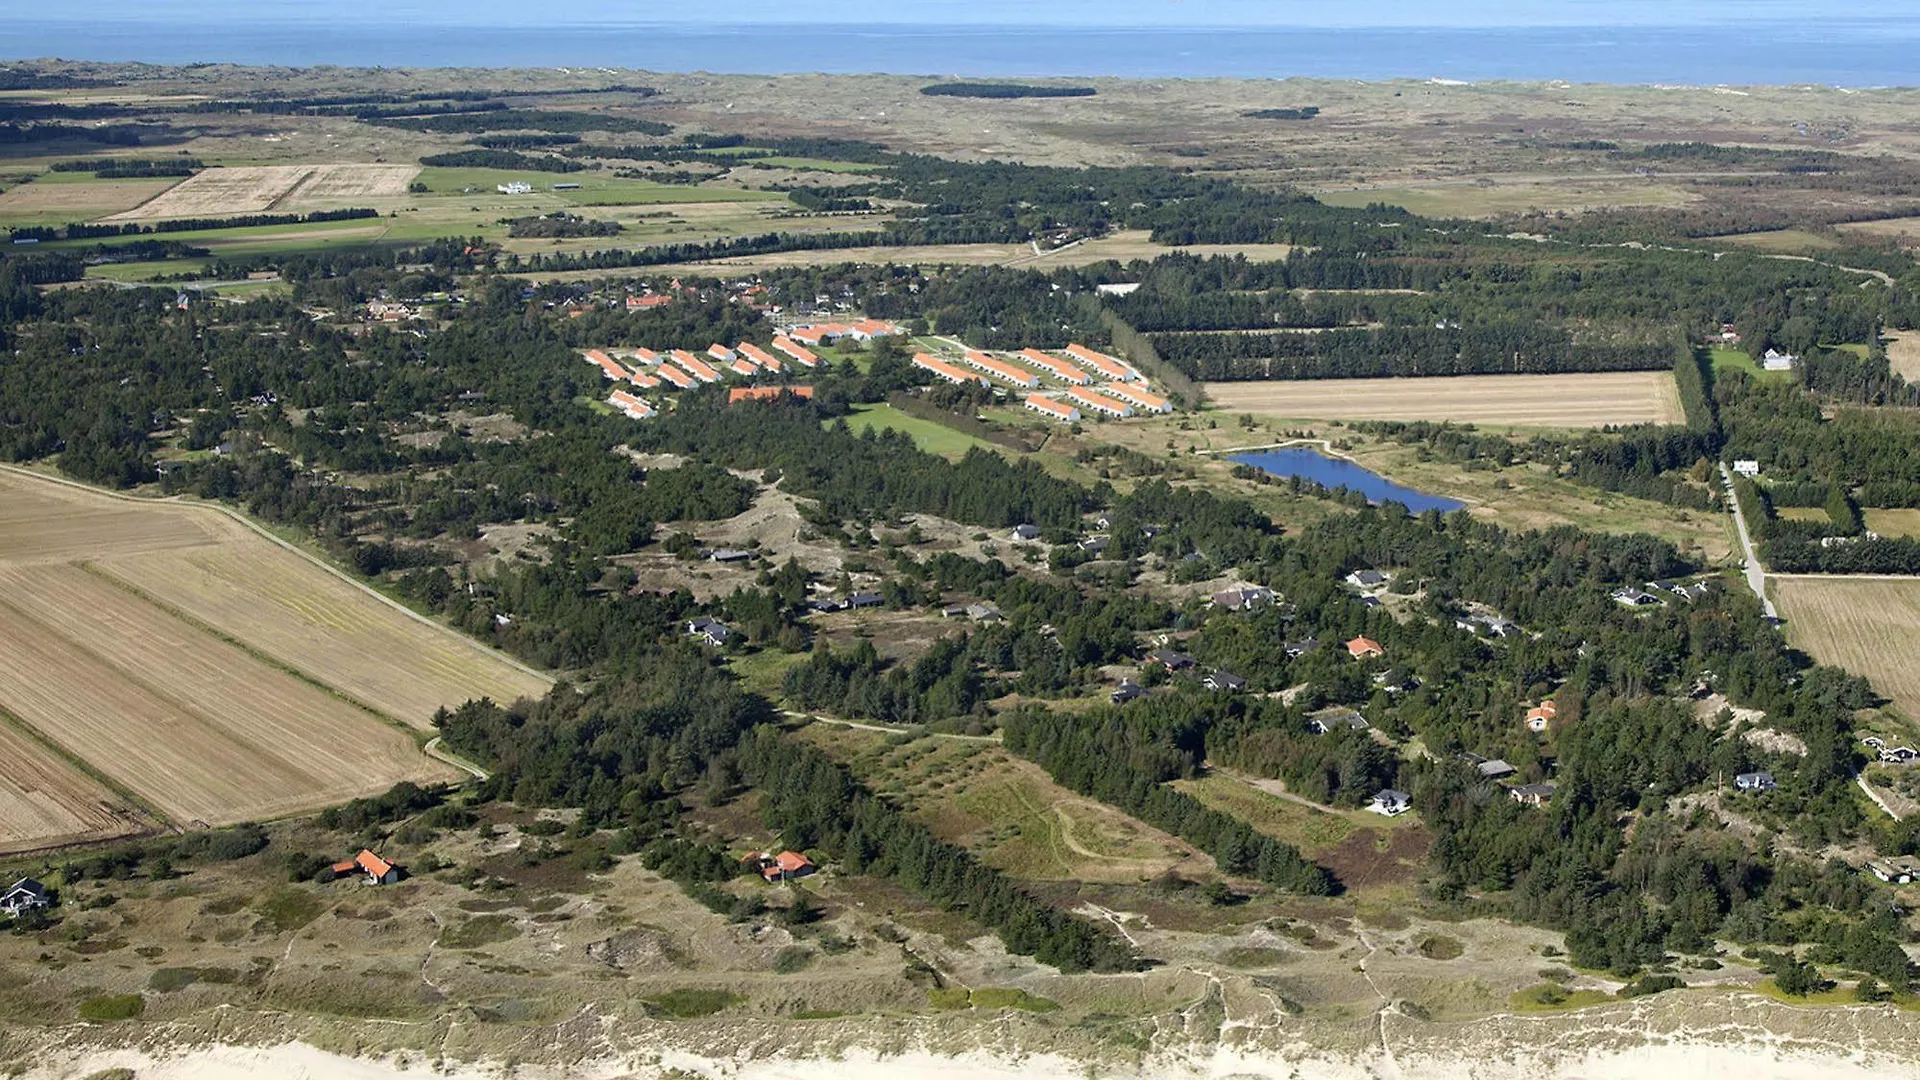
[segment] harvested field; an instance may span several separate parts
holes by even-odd
[[[1357,419],[1450,421],[1495,426],[1578,428],[1649,422],[1678,423],[1683,417],[1673,378],[1668,371],[1547,375],[1485,375],[1419,378],[1225,382],[1205,383],[1205,394],[1222,410],[1293,419]]]
[[[218,216],[337,207],[351,203],[405,196],[407,183],[420,171],[416,165],[331,164],[312,165],[222,167],[206,169],[140,206],[109,216],[109,220]]]
[[[13,220],[44,218],[64,221],[88,218],[130,209],[156,197],[176,183],[174,179],[139,179],[62,183],[26,183],[0,193],[0,219]]]
[[[1898,334],[1888,333],[1884,335],[1889,363],[1893,372],[1902,376],[1910,382],[1920,383],[1920,331],[1908,330]]]
[[[543,692],[549,681],[452,632],[418,619],[212,507],[125,499],[13,471],[0,472],[0,712],[177,823],[223,823],[300,812],[383,790],[399,780],[446,780],[452,771],[423,755],[400,721],[424,728],[434,709],[484,695],[505,699]],[[17,753],[0,737],[0,845],[44,846],[135,831],[143,823],[125,802],[44,747]]]
[[[111,839],[143,831],[154,824],[129,803],[0,717],[0,786],[0,855],[77,843]]]
[[[1283,260],[1294,250],[1291,244],[1203,244],[1175,247],[1154,243],[1146,231],[1137,229],[1038,253],[1031,245],[990,243],[848,248],[780,252],[658,268],[663,272],[689,272],[717,267],[762,268],[833,265],[842,263],[887,264],[995,265],[1033,268],[1078,267],[1109,260],[1148,260],[1175,252],[1206,256],[1242,255],[1256,261]]]
[[[1768,583],[1785,622],[1789,640],[1820,661],[1869,678],[1876,689],[1910,717],[1920,718],[1920,579],[1771,575]]]

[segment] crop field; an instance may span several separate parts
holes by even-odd
[[[360,164],[241,166],[208,168],[138,206],[109,216],[109,220],[185,217],[211,217],[272,211],[285,212],[339,207],[378,200],[387,201],[406,195],[407,185],[420,170],[413,165]]]
[[[1911,718],[1920,718],[1920,579],[1851,578],[1779,575],[1769,578],[1774,597],[1785,619],[1788,639],[1820,661],[1870,678],[1874,687]]]
[[[177,824],[217,824],[296,813],[383,790],[399,780],[445,780],[451,771],[421,753],[407,725],[424,728],[434,709],[484,695],[505,699],[545,691],[548,681],[451,632],[419,620],[212,508],[121,499],[40,478],[0,472],[0,710],[60,754],[35,746],[22,731],[0,733],[0,846],[43,846],[134,831],[141,823],[123,792]],[[106,783],[90,778],[73,761],[87,763]],[[30,749],[13,753],[7,735]]]
[[[1867,508],[1863,510],[1864,523],[1868,529],[1884,537],[1920,538],[1920,509],[1908,508]]]
[[[45,177],[11,188],[0,194],[0,222],[14,225],[37,224],[56,224],[89,219],[130,209],[156,197],[177,182],[171,179],[92,180],[89,173],[63,174],[90,178],[84,182],[50,184]]]
[[[82,842],[111,839],[143,831],[153,824],[131,804],[0,717],[0,801],[0,855]]]
[[[1899,334],[1884,334],[1887,353],[1891,370],[1911,382],[1920,383],[1920,331],[1905,331]]]
[[[1223,382],[1205,383],[1205,393],[1221,410],[1292,419],[1442,421],[1531,428],[1586,428],[1610,424],[1677,423],[1683,419],[1676,386],[1669,371],[1543,375],[1484,375],[1414,378]]]
[[[892,747],[881,733],[816,722],[801,734],[844,763],[867,784],[894,794],[905,809],[941,839],[967,847],[983,861],[1014,876],[1032,879],[1136,884],[1175,869],[1188,878],[1212,876],[1212,862],[1177,839],[1101,803],[1074,794],[1058,786],[1037,766],[1011,754],[989,738],[932,737]]]

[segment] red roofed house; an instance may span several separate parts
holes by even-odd
[[[625,301],[626,309],[630,311],[647,309],[671,303],[673,298],[667,295],[646,294],[648,295],[628,296]]]
[[[736,352],[720,344],[716,343],[711,345],[707,351],[707,356],[722,364],[728,364],[736,359]]]
[[[1384,648],[1377,642],[1363,636],[1347,641],[1346,646],[1352,658],[1359,659],[1369,657],[1378,657],[1384,655]]]
[[[728,368],[736,374],[750,379],[759,373],[758,367],[751,361],[744,358],[738,358],[727,364]]]
[[[741,356],[763,367],[772,367],[778,364],[778,360],[765,350],[754,344],[747,342],[743,342],[736,346],[735,351]]]
[[[1055,419],[1074,423],[1082,418],[1079,410],[1062,402],[1037,394],[1031,394],[1026,397],[1025,402],[1026,407]]]
[[[784,335],[777,335],[773,341],[773,347],[787,355],[803,366],[811,368],[817,364],[817,357],[809,350],[799,344],[791,338]]]
[[[784,881],[811,873],[817,868],[805,855],[789,850],[776,855],[758,852],[750,852],[740,861],[753,865],[768,882]]]
[[[1108,394],[1127,401],[1144,410],[1156,413],[1167,413],[1172,411],[1172,406],[1169,400],[1140,388],[1122,383],[1116,383],[1105,388]]]
[[[1089,377],[1072,365],[1037,349],[1027,348],[1022,350],[1019,355],[1029,362],[1045,369],[1056,377],[1073,385],[1084,385],[1090,382]]]
[[[692,389],[695,385],[695,380],[689,375],[672,365],[663,363],[658,369],[659,377],[680,389]]]
[[[1547,700],[1529,710],[1525,717],[1525,724],[1528,730],[1535,732],[1543,732],[1547,730],[1550,721],[1557,717],[1557,706],[1553,700]]]
[[[393,884],[399,880],[400,868],[369,850],[364,848],[354,858],[335,863],[332,868],[336,877],[350,875],[357,871],[365,873],[369,884]]]
[[[774,399],[789,394],[795,397],[812,399],[814,387],[807,385],[794,385],[792,386],[771,386],[747,388],[731,388],[728,393],[728,403],[731,404],[746,400],[761,400]]]

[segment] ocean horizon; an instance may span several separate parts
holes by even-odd
[[[1709,85],[1816,85],[1855,88],[1920,86],[1920,14],[1870,18],[1747,21],[1727,26],[1340,28],[1309,27],[1077,28],[1022,26],[757,25],[704,28],[642,24],[469,26],[299,19],[203,22],[191,18],[90,21],[15,18],[0,27],[0,57],[164,64],[225,63],[284,66],[581,68],[764,75],[888,73],[936,77],[1319,78]]]

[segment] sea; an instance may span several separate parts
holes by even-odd
[[[766,24],[714,28],[566,21],[562,3],[549,24],[488,27],[361,19],[322,22],[307,18],[219,20],[131,15],[123,20],[60,20],[57,9],[15,10],[0,20],[0,58],[308,66],[607,68],[644,71],[760,74],[881,72],[939,77],[1024,77],[1437,79],[1462,82],[1519,81],[1705,86],[1814,85],[1855,88],[1920,86],[1920,12],[1904,13],[1896,11],[1862,18],[1736,19],[1717,25],[1604,27],[1440,28],[1217,27],[1134,29],[1088,27]]]

